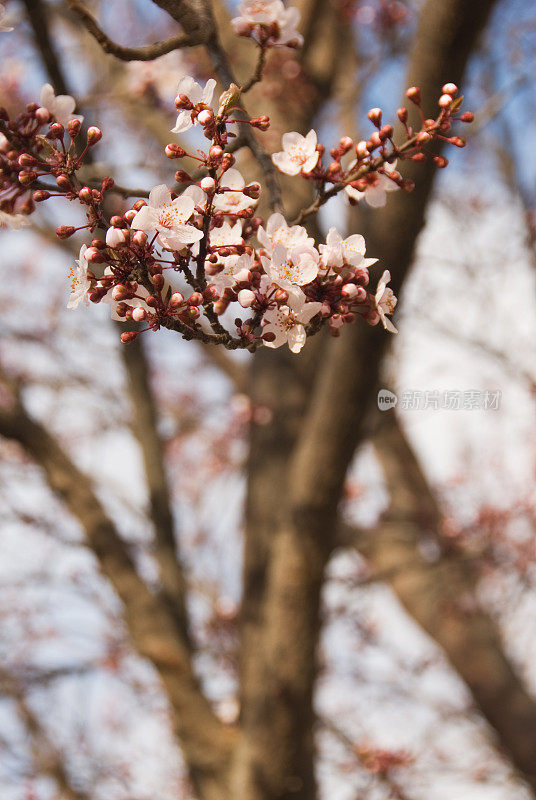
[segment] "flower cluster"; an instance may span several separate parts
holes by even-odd
[[[232,20],[233,28],[238,35],[252,38],[263,47],[268,47],[279,45],[298,48],[303,44],[303,36],[296,30],[300,19],[300,12],[294,7],[286,8],[281,0],[242,0],[238,10],[240,14]]]
[[[114,319],[142,324],[144,330],[172,329],[189,339],[254,350],[259,345],[275,348],[285,345],[298,354],[307,339],[324,325],[337,337],[342,326],[361,317],[366,323],[397,332],[390,318],[397,304],[385,269],[375,290],[369,291],[369,270],[378,260],[366,257],[366,243],[359,233],[345,237],[333,226],[322,243],[316,243],[301,222],[342,189],[353,203],[364,197],[371,206],[383,205],[388,190],[412,187],[396,170],[396,159],[425,159],[425,147],[433,138],[446,137],[460,104],[455,85],[447,84],[439,101],[440,111],[437,120],[422,119],[422,128],[417,133],[407,126],[407,109],[399,109],[398,116],[406,127],[405,142],[395,145],[391,126],[382,125],[382,110],[373,108],[368,115],[377,130],[357,145],[347,136],[331,152],[331,163],[324,165],[324,148],[313,129],[305,136],[295,132],[283,135],[283,150],[271,156],[276,167],[287,174],[317,181],[317,198],[290,225],[279,211],[264,219],[255,213],[262,189],[258,182],[247,183],[235,164],[232,148],[236,123],[266,131],[270,121],[264,116],[244,119],[239,87],[232,85],[220,97],[217,111],[211,106],[215,83],[212,79],[204,87],[189,77],[181,79],[175,104],[179,112],[175,133],[197,126],[209,142],[207,152],[198,149],[194,155],[172,141],[164,150],[169,159],[195,158],[200,166],[196,177],[181,169],[175,171],[176,186],[158,185],[123,213],[107,217],[105,195],[114,190],[114,179],[106,177],[96,185],[81,182],[78,173],[88,150],[102,138],[101,130],[90,125],[80,149],[81,118],[74,114],[75,101],[67,96],[56,97],[51,86],[45,85],[39,100],[13,121],[0,109],[0,161],[2,180],[0,192],[0,222],[7,220],[14,228],[25,223],[35,204],[59,195],[82,204],[86,213],[85,226],[60,225],[56,235],[67,239],[77,231],[88,229],[95,238],[83,244],[71,278],[70,309],[82,303],[109,303]],[[259,26],[267,20],[261,10],[281,3],[246,4]],[[140,328],[122,333],[125,344],[140,334]],[[412,88],[407,95],[420,108],[419,90]],[[433,156],[439,167],[447,160]]]

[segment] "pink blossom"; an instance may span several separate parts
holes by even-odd
[[[272,155],[272,160],[279,170],[289,175],[297,175],[301,173],[307,174],[313,170],[318,162],[319,154],[316,149],[317,143],[317,133],[311,129],[305,137],[296,132],[285,133],[282,138],[283,150]]]

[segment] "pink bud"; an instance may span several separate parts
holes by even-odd
[[[200,182],[200,186],[205,192],[210,192],[214,189],[216,184],[214,179],[209,176],[205,176]]]
[[[407,108],[403,107],[402,107],[398,109],[397,114],[399,121],[404,124],[407,122],[408,116],[408,112]]]
[[[234,277],[236,283],[248,283],[251,279],[251,274],[248,268],[244,268],[239,271]]]
[[[238,301],[240,305],[244,308],[249,308],[253,304],[255,300],[255,296],[254,292],[248,289],[242,289],[238,294]]]
[[[173,308],[175,308],[179,306],[184,302],[184,298],[182,294],[180,292],[176,292],[171,295],[169,302],[169,306]]]
[[[51,117],[50,112],[45,107],[40,107],[34,112],[34,116],[38,122],[42,125],[48,123]]]
[[[188,304],[192,306],[199,306],[203,301],[203,297],[201,293],[199,292],[195,292],[190,295],[190,296],[187,301]]]
[[[202,125],[206,125],[213,117],[213,112],[209,109],[204,109],[197,115],[198,122]]]
[[[143,246],[147,243],[148,237],[145,232],[140,230],[136,230],[132,237],[133,243],[139,246]]]
[[[439,99],[438,103],[441,108],[449,108],[452,103],[452,98],[451,96],[447,94],[443,94]]]
[[[87,135],[87,143],[89,147],[93,146],[99,142],[102,137],[102,133],[100,129],[96,126],[92,126],[88,128]]]
[[[356,153],[358,158],[361,159],[365,158],[370,155],[367,145],[366,141],[360,141],[356,146]]]
[[[449,95],[454,96],[458,93],[458,88],[455,84],[451,83],[446,83],[442,88],[442,93]]]
[[[133,309],[132,313],[132,317],[134,321],[139,322],[143,321],[146,317],[146,310],[141,307],[137,307]]]
[[[219,159],[223,154],[223,149],[219,146],[215,145],[210,148],[209,153],[209,157],[212,159]]]
[[[74,120],[70,120],[67,127],[69,135],[71,139],[75,139],[79,135],[81,128],[81,124],[80,120],[72,119]]]
[[[415,86],[407,88],[406,95],[414,104],[419,106],[421,103],[421,96],[419,88]]]
[[[379,108],[373,108],[368,112],[367,116],[374,125],[378,127],[381,125],[382,114],[382,110]]]
[[[124,230],[117,228],[109,228],[106,234],[106,244],[110,247],[115,248],[124,246],[128,240],[128,232]]]
[[[165,154],[168,158],[172,159],[181,158],[186,155],[186,151],[181,147],[177,144],[173,143],[169,143],[165,148]]]
[[[119,285],[115,286],[112,290],[112,298],[117,301],[125,300],[129,296],[130,292],[125,285]]]
[[[349,283],[343,286],[341,290],[341,294],[344,298],[349,299],[355,299],[358,293],[358,288],[355,284]]]
[[[131,343],[133,341],[137,338],[138,334],[138,332],[134,331],[128,331],[130,332],[125,332],[121,334],[121,339],[122,343],[127,344]]]
[[[133,220],[137,213],[137,212],[132,209],[128,210],[123,216],[124,219],[126,223],[130,224]]]
[[[62,225],[64,226],[59,226],[56,230],[56,235],[61,239],[66,239],[73,235],[76,229],[72,226],[68,226]]]

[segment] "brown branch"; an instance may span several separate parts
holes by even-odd
[[[120,45],[109,38],[99,26],[94,18],[78,0],[69,0],[69,6],[79,17],[88,31],[95,39],[106,53],[110,54],[123,61],[148,61],[153,60],[177,49],[196,46],[202,43],[202,39],[192,35],[181,35],[149,45],[138,47],[129,47]]]
[[[133,557],[97,498],[88,476],[81,472],[58,443],[41,424],[28,415],[20,401],[11,409],[0,408],[0,435],[18,442],[42,469],[49,488],[62,499],[66,507],[84,529],[88,544],[96,556],[103,574],[108,578],[124,605],[125,618],[134,647],[154,664],[166,689],[173,712],[174,723],[192,779],[200,794],[210,800],[221,800],[225,797],[224,782],[233,735],[217,720],[200,688],[191,663],[188,643],[178,635],[175,618],[160,597],[151,592],[137,573]]]
[[[149,367],[141,337],[139,337],[128,347],[122,347],[121,352],[128,379],[130,397],[133,409],[132,429],[140,446],[143,459],[150,506],[150,517],[155,533],[155,556],[158,563],[163,596],[167,601],[170,612],[175,619],[181,638],[190,647],[186,602],[186,583],[178,554],[178,546],[175,536],[173,516],[162,441],[158,433],[157,411],[153,394],[150,384]]]

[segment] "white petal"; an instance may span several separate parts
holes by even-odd
[[[158,208],[161,206],[171,204],[171,193],[169,189],[164,183],[160,185],[156,186],[150,191],[149,198],[149,206],[153,208]]]
[[[242,175],[237,169],[232,168],[227,170],[221,183],[222,187],[238,190],[243,189],[245,185],[245,181]]]
[[[187,110],[181,110],[178,115],[175,126],[171,130],[176,133],[181,133],[187,130],[193,126],[191,118],[191,112]]]
[[[136,230],[153,230],[157,222],[157,216],[154,209],[150,208],[147,206],[143,206],[138,212],[131,223],[131,227]]]
[[[296,324],[288,331],[288,341],[289,349],[294,353],[299,353],[303,347],[306,341],[306,335],[304,327],[300,324]]]
[[[284,134],[283,133],[282,142],[284,150],[288,150],[295,145],[305,146],[305,138],[300,133],[296,132],[288,132]]]

